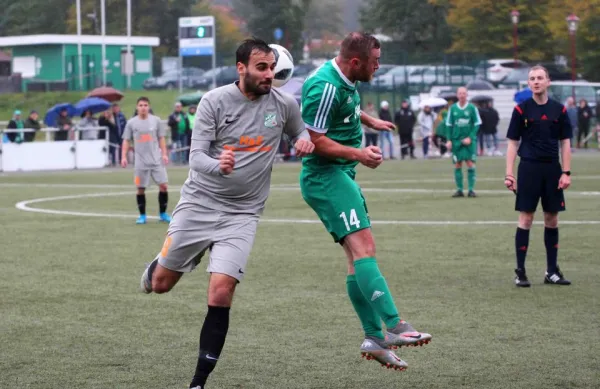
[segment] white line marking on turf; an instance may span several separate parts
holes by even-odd
[[[133,185],[101,184],[61,184],[41,183],[37,184],[19,183],[0,183],[0,187],[32,187],[55,188],[90,189],[119,189],[130,188],[134,190]],[[380,188],[374,187],[370,188],[361,188],[362,192],[385,193],[406,193],[437,194],[445,191],[449,192],[455,190],[444,188],[437,189],[415,188]],[[271,191],[300,191],[299,185],[291,185],[280,184],[271,186]],[[495,194],[512,195],[514,193],[505,189],[495,190],[480,189],[475,192],[483,194]],[[569,195],[592,196],[600,196],[600,191],[570,191],[565,192]],[[171,190],[179,191],[182,187],[171,187]]]
[[[61,196],[34,199],[22,201],[15,204],[16,208],[23,211],[49,214],[88,217],[127,218],[134,219],[140,215],[134,214],[112,213],[82,212],[63,210],[58,210],[30,207],[30,204],[88,198],[128,195],[132,194],[131,190],[126,192],[115,192],[84,194]],[[448,226],[455,225],[515,225],[517,220],[507,221],[434,221],[422,220],[412,221],[408,220],[404,221],[400,220],[373,220],[372,225],[427,225],[425,226],[444,225]],[[261,222],[285,224],[321,224],[321,221],[314,219],[292,219],[270,218],[261,218]],[[567,221],[561,220],[559,224],[566,225],[600,225],[600,221]],[[159,219],[155,216],[148,216],[149,219]],[[540,221],[533,223],[538,224],[544,224]]]

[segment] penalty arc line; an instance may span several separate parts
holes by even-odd
[[[23,211],[30,212],[48,214],[73,216],[88,217],[123,218],[137,218],[137,214],[85,212],[62,210],[57,210],[31,207],[30,204],[37,204],[46,202],[57,201],[114,196],[130,195],[131,191],[125,192],[113,192],[71,195],[42,198],[21,201],[15,204],[16,208]],[[455,221],[401,220],[375,220],[370,223],[376,225],[411,225],[440,226],[463,225],[467,226],[472,225],[512,225],[516,224],[516,220],[508,221]],[[276,218],[261,218],[260,222],[287,224],[321,224],[321,221],[316,219],[298,219]],[[589,220],[587,221],[561,221],[560,223],[564,225],[600,225],[600,221]],[[159,219],[155,216],[148,216],[149,219]],[[544,224],[541,221],[534,224]]]

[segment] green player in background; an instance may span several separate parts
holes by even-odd
[[[457,191],[453,195],[453,197],[464,197],[463,188],[463,178],[462,163],[466,162],[468,169],[468,197],[476,197],[474,190],[476,178],[476,169],[475,164],[477,157],[477,146],[476,142],[478,129],[482,122],[477,108],[472,104],[467,102],[467,90],[464,86],[457,90],[458,102],[454,104],[449,108],[445,123],[445,132],[448,140],[447,145],[448,149],[452,151],[453,156],[452,159],[455,165],[455,170],[454,174],[457,187]]]
[[[379,66],[380,45],[377,39],[370,35],[361,33],[351,33],[343,40],[339,55],[323,65],[309,76],[303,85],[302,98],[302,116],[315,147],[314,154],[304,157],[300,177],[300,185],[303,198],[316,213],[336,243],[342,245],[348,260],[348,269],[346,281],[347,292],[366,334],[360,349],[364,358],[376,360],[384,366],[403,371],[408,365],[389,348],[430,343],[431,334],[416,332],[410,324],[401,319],[388,286],[378,267],[375,255],[375,242],[371,231],[366,202],[359,186],[355,180],[355,167],[359,163],[374,169],[383,162],[381,151],[376,145],[361,148],[363,135],[361,124],[380,131],[389,131],[395,128],[393,123],[374,118],[362,112],[357,87],[358,81],[369,82]],[[383,332],[382,320],[386,327]]]

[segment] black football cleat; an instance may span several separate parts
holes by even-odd
[[[468,193],[468,197],[473,198],[477,197],[476,193],[473,191],[469,191]]]
[[[571,283],[570,281],[564,278],[564,276],[558,267],[555,272],[551,273],[545,272],[544,284],[561,285],[570,285]]]
[[[463,191],[459,190],[458,190],[451,196],[454,198],[464,197],[464,195]]]
[[[531,284],[527,277],[525,269],[515,269],[515,273],[516,275],[515,279],[515,283],[517,287],[529,287],[532,285]]]

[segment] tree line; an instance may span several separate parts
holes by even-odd
[[[389,35],[395,40],[386,46],[412,57],[450,55],[467,52],[471,57],[513,57],[511,11],[516,8],[520,13],[518,28],[518,56],[526,61],[551,62],[559,56],[570,57],[570,41],[565,17],[573,11],[581,20],[576,36],[578,64],[577,70],[590,78],[600,71],[600,54],[596,44],[600,39],[600,0],[363,0],[359,18],[364,30]],[[213,14],[216,18],[219,63],[232,63],[236,45],[246,36],[257,36],[270,42],[274,41],[273,31],[280,27],[285,35],[280,42],[290,49],[295,58],[301,58],[303,46],[310,40],[325,37],[340,38],[344,33],[343,22],[344,2],[335,0],[230,0],[234,12],[228,12],[206,0],[132,0],[132,35],[158,36],[162,45],[156,50],[155,58],[178,55],[177,22],[181,16]],[[76,34],[76,10],[74,0],[30,0],[26,1],[0,0],[0,9],[5,10],[0,17],[0,36],[34,34]],[[107,34],[123,36],[126,32],[126,0],[106,0]],[[81,0],[82,30],[83,34],[98,34],[100,30],[100,0]]]

